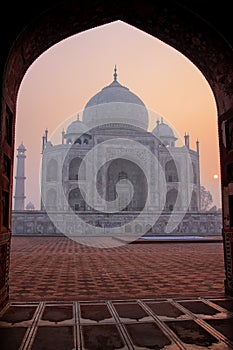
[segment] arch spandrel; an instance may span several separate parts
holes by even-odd
[[[5,84],[6,99],[10,98],[13,103],[17,96],[18,88],[25,73],[34,60],[50,47],[68,37],[89,29],[118,20],[123,21],[161,40],[181,52],[199,68],[208,81],[213,90],[216,100],[219,114],[226,112],[231,106],[232,83],[233,77],[232,68],[233,54],[229,43],[211,26],[194,13],[176,3],[168,0],[167,4],[148,0],[142,3],[134,2],[129,6],[120,2],[116,5],[106,2],[100,3],[96,1],[92,1],[90,6],[83,1],[76,4],[72,1],[61,2],[35,17],[19,36],[12,47],[5,73]]]

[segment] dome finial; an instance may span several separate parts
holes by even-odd
[[[116,63],[114,69],[114,75],[113,73],[114,79],[114,81],[117,81],[117,72]]]

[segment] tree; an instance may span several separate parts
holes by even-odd
[[[210,207],[213,202],[213,198],[211,193],[203,186],[201,186],[200,189],[200,202],[201,210],[203,211],[207,211]]]

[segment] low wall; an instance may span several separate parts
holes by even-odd
[[[65,212],[53,213],[53,217],[55,217],[59,225],[54,225],[49,216],[46,212],[34,210],[23,211],[12,211],[12,235],[32,235],[62,235],[61,231],[67,234],[77,231],[82,230],[86,222],[87,223],[93,226],[93,230],[97,227],[106,227],[106,233],[109,227],[116,227],[125,224],[125,233],[142,233],[147,232],[146,235],[165,234],[167,224],[171,215],[164,213],[160,214],[159,218],[152,227],[146,223],[151,222],[145,215],[140,223],[134,224],[133,221],[139,213],[130,212],[118,213],[111,216],[109,214],[89,212],[80,212],[79,215],[81,218],[81,224],[74,223],[73,216],[69,213]],[[179,235],[180,234],[193,235],[191,234],[212,235],[216,235],[221,234],[222,228],[222,214],[218,212],[196,213],[189,212],[185,214],[181,220],[181,213],[172,213],[172,219],[176,224],[176,228],[170,233]],[[62,228],[62,230],[57,227]]]

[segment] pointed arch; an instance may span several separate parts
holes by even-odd
[[[76,157],[72,159],[69,164],[69,180],[85,180],[86,178],[86,168],[84,160],[83,161],[80,157]],[[82,162],[82,166],[79,172],[79,169]]]
[[[54,159],[50,159],[47,164],[46,171],[46,181],[50,182],[51,181],[57,181],[58,179],[58,164],[57,160]]]
[[[55,189],[51,188],[47,190],[46,195],[46,205],[45,207],[46,211],[55,210],[56,210],[57,206],[57,193]]]
[[[86,205],[84,196],[81,192],[79,188],[77,187],[69,192],[68,198],[68,202],[70,207],[73,211],[85,211],[86,209]]]
[[[169,182],[178,182],[179,180],[177,167],[177,163],[172,159],[168,161],[167,161],[165,165],[165,173],[166,181]]]

